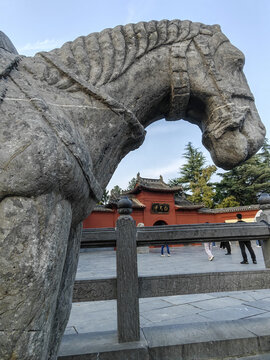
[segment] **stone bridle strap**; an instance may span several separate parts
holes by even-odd
[[[207,66],[209,74],[219,95],[222,99],[223,102],[226,106],[227,101],[219,87],[218,82],[220,80],[220,76],[216,70],[213,58],[213,54],[222,43],[229,41],[225,35],[220,32],[214,33],[202,31],[198,36],[207,36],[207,41],[200,41],[196,36],[192,38],[172,45],[171,48],[170,61],[171,83],[171,101],[169,114],[166,116],[166,120],[176,120],[185,117],[187,107],[190,97],[191,88],[190,87],[190,81],[188,73],[188,63],[186,54],[191,43],[193,42],[195,47],[201,56],[203,63]]]
[[[186,52],[192,40],[188,40],[173,44],[171,47],[170,65],[171,79],[171,99],[170,110],[168,115],[166,115],[166,120],[170,121],[177,120],[181,118],[185,117],[186,111],[190,96],[190,84],[188,72],[188,68],[186,56]]]
[[[217,96],[221,99],[221,102],[209,115],[210,122],[207,127],[203,132],[203,139],[207,138],[211,134],[217,139],[221,137],[228,128],[233,129],[241,128],[246,114],[250,111],[249,107],[236,107],[234,103],[226,95],[220,87],[219,82],[222,79],[218,71],[217,71],[213,57],[219,46],[226,42],[229,42],[228,38],[220,32],[215,32],[207,42],[202,42],[195,38],[193,40],[194,45],[201,57],[207,69],[209,76],[216,91]],[[219,121],[215,123],[212,123],[213,114],[217,112],[219,113]]]
[[[208,136],[210,132],[217,138],[221,137],[224,132],[227,128],[240,128],[242,125],[244,117],[248,110],[248,107],[236,108],[234,103],[224,94],[219,85],[221,78],[215,66],[213,56],[218,47],[225,42],[229,42],[228,38],[220,32],[212,33],[206,33],[207,38],[201,37],[204,33],[202,32],[198,35],[191,39],[176,43],[171,46],[170,68],[171,74],[171,101],[169,114],[166,116],[166,120],[177,120],[185,117],[191,91],[190,85],[190,81],[188,73],[188,63],[186,54],[191,43],[192,42],[200,55],[210,77],[217,95],[221,100],[222,105],[213,110],[209,117],[212,118],[214,112],[217,111],[223,112],[226,108],[230,114],[233,113],[233,117],[227,114],[218,116],[222,119],[218,124],[213,124],[204,130],[203,136],[204,138]]]

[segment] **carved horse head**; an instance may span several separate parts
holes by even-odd
[[[97,77],[96,84],[102,87],[130,109],[144,127],[156,120],[164,117],[168,120],[175,120],[184,119],[199,126],[202,132],[202,141],[206,148],[210,151],[213,161],[219,166],[225,169],[231,168],[246,160],[251,156],[261,147],[265,134],[265,128],[261,122],[254,103],[254,98],[250,91],[243,72],[244,56],[240,51],[231,44],[218,25],[208,26],[202,24],[176,20],[170,21],[165,21],[133,24],[105,31],[99,34],[99,47],[104,49],[105,38],[112,45],[117,42],[118,47],[112,46],[110,52],[110,64],[104,60],[105,70],[101,75]],[[119,47],[120,38],[123,45]]]
[[[234,47],[221,32],[219,26],[212,26],[208,36],[206,31],[193,38],[186,52],[186,59],[188,70],[188,77],[186,83],[190,90],[188,101],[183,118],[198,125],[202,131],[202,142],[210,152],[215,164],[225,169],[229,169],[248,159],[261,147],[265,134],[265,129],[261,121],[254,103],[254,98],[250,90],[243,71],[245,59],[241,51]]]
[[[249,158],[261,147],[265,134],[265,130],[257,112],[254,101],[243,72],[244,55],[228,41],[218,25],[208,26],[198,23],[176,20],[170,21],[164,20],[120,26],[79,38],[73,42],[65,44],[62,49],[52,52],[53,56],[60,57],[67,67],[91,83],[93,93],[114,110],[119,110],[133,121],[134,128],[140,129],[140,123],[145,127],[154,121],[164,117],[168,120],[184,119],[199,126],[202,131],[202,142],[210,152],[214,162],[219,166],[228,169],[239,164]],[[135,147],[140,145],[143,132],[138,136]],[[122,152],[122,156],[132,148],[127,146]]]
[[[265,134],[265,129],[259,118],[254,101],[243,72],[244,58],[243,54],[233,46],[221,31],[218,25],[209,26],[188,21],[175,20],[171,21],[165,20],[119,26],[86,36],[64,44],[62,48],[46,53],[39,53],[32,58],[21,58],[14,54],[9,54],[19,71],[12,71],[13,67],[7,65],[13,82],[6,85],[12,96],[6,90],[3,97],[6,115],[11,109],[10,102],[18,107],[23,104],[28,107],[35,118],[39,117],[42,124],[48,125],[62,143],[66,146],[81,169],[88,184],[91,195],[97,201],[121,159],[130,151],[140,146],[145,136],[145,128],[151,123],[159,119],[174,120],[184,119],[199,126],[202,131],[202,140],[217,165],[226,169],[236,166],[250,157],[261,147]],[[51,169],[48,173],[59,177],[63,176],[50,165]],[[33,192],[33,186],[41,186],[27,182],[26,186]],[[54,183],[58,181],[44,179],[45,183]],[[71,187],[79,188],[76,184],[71,183]],[[24,122],[29,123],[29,114]],[[21,149],[26,146],[22,140]],[[22,190],[13,188],[16,193]]]

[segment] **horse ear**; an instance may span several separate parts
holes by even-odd
[[[212,27],[214,31],[221,32],[221,28],[220,25],[216,24],[215,24],[210,27]]]
[[[18,53],[15,47],[12,43],[8,36],[1,31],[0,32],[0,48],[1,48],[11,53],[18,55]]]
[[[200,28],[200,29],[199,33],[203,35],[208,35],[212,36],[213,34],[214,33],[210,30],[205,28]]]

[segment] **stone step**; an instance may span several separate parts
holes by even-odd
[[[227,358],[223,360],[269,360],[270,358],[270,352],[267,352],[267,353],[256,355],[251,356],[239,357]]]
[[[246,319],[235,321],[222,321],[164,326],[144,327],[141,332],[141,341],[119,344],[117,340],[117,335],[116,331],[71,335],[64,336],[61,346],[58,359],[61,360],[90,360],[94,359],[107,360],[111,359],[116,360],[147,360],[151,359],[160,360],[230,360],[269,360],[270,344],[270,318],[263,318]]]

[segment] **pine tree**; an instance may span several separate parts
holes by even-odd
[[[261,156],[262,160],[263,163],[269,167],[270,167],[270,145],[268,143],[268,139],[265,139],[265,140],[262,146],[261,150],[259,154]]]
[[[98,204],[102,205],[106,205],[108,203],[109,199],[109,192],[106,188],[103,193],[102,197],[99,203]]]
[[[116,185],[111,189],[110,194],[110,200],[113,199],[111,200],[116,200],[120,198],[123,191],[118,185]]]
[[[213,199],[215,194],[214,187],[210,182],[211,176],[215,173],[217,168],[213,165],[209,166],[205,166],[206,161],[205,157],[201,151],[194,147],[190,141],[185,148],[186,151],[183,155],[187,161],[179,170],[180,178],[171,179],[169,182],[170,186],[182,185],[183,189],[187,194],[187,198],[194,203],[202,203],[208,207],[213,207],[214,203]]]
[[[220,205],[226,203],[227,199],[231,197],[241,205],[249,205],[257,203],[257,195],[261,192],[270,192],[270,147],[266,139],[260,152],[255,155],[244,163],[227,172],[219,174],[222,178],[220,182],[216,184],[216,195],[215,199]]]
[[[133,177],[129,182],[128,185],[127,190],[132,190],[134,189],[137,182],[137,178]]]
[[[216,208],[220,208],[235,207],[240,205],[241,204],[237,201],[236,201],[235,197],[231,195],[232,196],[229,196],[222,200],[221,203],[216,205]]]
[[[206,160],[202,152],[200,152],[197,148],[193,147],[192,143],[190,141],[185,147],[185,152],[182,156],[188,161],[180,167],[179,172],[180,177],[169,180],[169,185],[172,186],[182,185],[184,192],[190,191],[190,182],[196,182],[198,176],[202,175],[202,170]]]
[[[206,160],[202,152],[200,152],[197,148],[193,147],[192,143],[190,142],[186,145],[185,149],[186,151],[183,155],[183,156],[187,161],[188,162],[181,167],[179,172],[180,176],[179,180],[180,182],[183,186],[184,190],[186,190],[186,188],[190,188],[189,184],[196,181],[198,177],[202,175],[202,170]]]
[[[214,200],[215,192],[213,186],[209,183],[211,176],[215,173],[217,169],[216,166],[212,165],[213,166],[208,166],[202,169],[202,173],[200,175],[199,173],[195,174],[195,182],[191,181],[190,183],[190,187],[192,192],[192,196],[189,196],[189,200],[194,203],[203,203],[205,207],[212,208],[214,205]]]

